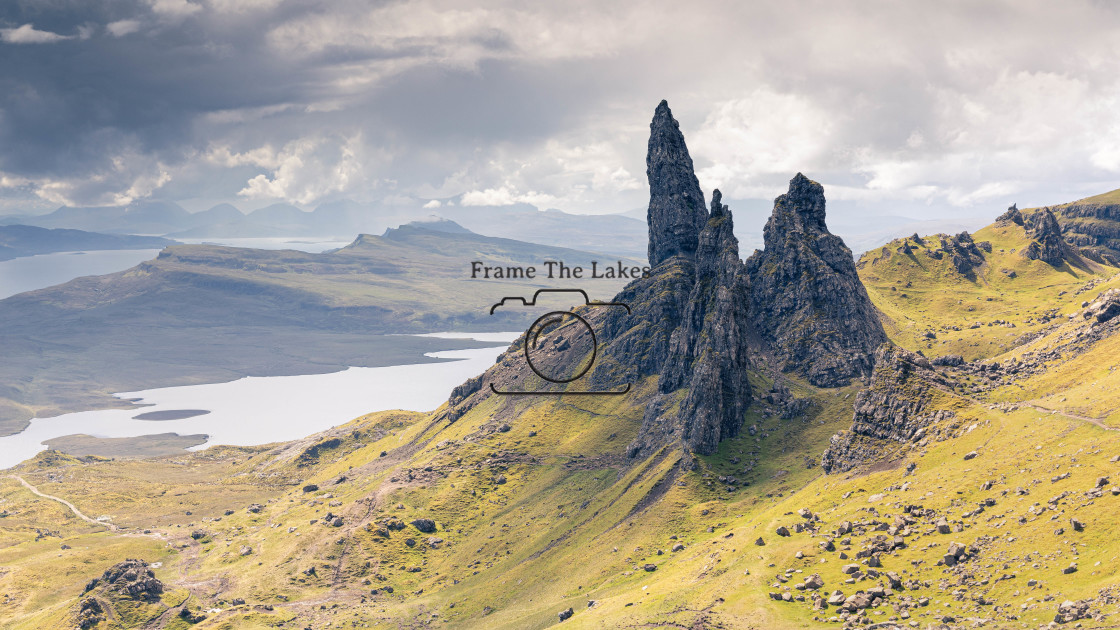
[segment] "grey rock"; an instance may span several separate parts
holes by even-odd
[[[654,267],[673,256],[693,257],[698,247],[700,233],[708,221],[704,198],[693,168],[693,164],[678,123],[673,117],[667,102],[663,100],[656,108],[652,122],[646,162],[650,191],[650,201],[647,214],[649,230],[648,261]]]
[[[1080,258],[1072,246],[1066,242],[1062,234],[1060,226],[1053,212],[1048,208],[1043,208],[1025,217],[1028,236],[1034,240],[1022,251],[1022,255],[1033,260],[1040,260],[1054,266],[1059,266],[1068,259],[1076,262]]]
[[[1017,204],[1013,204],[1006,212],[997,217],[996,221],[996,225],[1000,226],[1004,226],[1012,224],[1023,225],[1024,221],[1022,214],[1017,208]]]
[[[846,472],[858,466],[878,460],[881,450],[894,445],[919,440],[927,426],[935,422],[953,417],[951,411],[927,409],[932,401],[931,392],[950,385],[933,367],[925,357],[885,342],[875,353],[875,366],[870,386],[857,393],[851,429],[834,435],[822,457],[821,463],[826,473]]]
[[[865,289],[858,276],[851,252],[840,238],[830,233],[825,224],[825,198],[822,186],[799,173],[791,180],[787,193],[776,198],[773,212],[764,229],[765,249],[752,255],[745,263],[750,280],[751,317],[783,371],[796,371],[804,374],[816,386],[838,386],[871,373],[874,350],[886,340],[886,335]]]

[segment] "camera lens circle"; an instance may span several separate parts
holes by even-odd
[[[591,326],[583,317],[571,311],[554,311],[541,316],[528,328],[524,348],[527,363],[536,374],[547,381],[558,383],[569,383],[582,377],[594,363],[597,353],[597,339]]]

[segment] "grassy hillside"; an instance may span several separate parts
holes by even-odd
[[[747,429],[689,470],[678,466],[678,452],[664,450],[635,461],[625,457],[656,383],[638,382],[633,396],[531,399],[491,396],[451,423],[441,414],[377,413],[297,442],[254,448],[218,448],[182,456],[124,462],[43,453],[12,472],[41,493],[71,502],[86,517],[109,516],[98,526],[10,477],[0,484],[1,615],[12,628],[68,628],[91,597],[107,611],[98,627],[258,628],[273,627],[619,628],[638,627],[789,629],[828,626],[1037,628],[1067,614],[1070,627],[1103,628],[1120,624],[1120,546],[1111,535],[1120,499],[1120,395],[1113,376],[1120,319],[1098,322],[1092,315],[1098,294],[1120,284],[1116,268],[1080,259],[1055,267],[1019,256],[1028,239],[1018,225],[986,227],[971,237],[978,253],[935,237],[901,240],[863,256],[859,270],[896,343],[932,357],[958,353],[979,361],[929,369],[933,420],[914,441],[884,443],[874,465],[825,476],[819,458],[835,433],[850,427],[859,384],[837,389],[817,389],[795,378],[751,374],[757,398],[744,422]],[[87,582],[126,558],[141,558],[164,585],[159,598],[127,598],[101,584],[84,594]],[[767,394],[776,385],[788,387],[799,404],[776,405]],[[850,615],[843,606],[866,598],[872,604]]]
[[[1045,329],[1056,317],[1096,294],[1120,269],[1084,257],[1056,266],[1021,255],[1029,240],[1022,225],[991,225],[972,234],[973,243],[989,243],[991,252],[979,247],[980,259],[966,274],[957,270],[950,255],[944,253],[943,243],[949,243],[953,237],[945,235],[897,239],[880,248],[863,254],[858,263],[859,273],[875,305],[881,310],[891,340],[911,350],[921,350],[931,357],[955,354],[970,360],[993,357],[1018,346],[1022,339]]]

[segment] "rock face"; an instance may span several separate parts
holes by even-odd
[[[686,386],[688,391],[679,416],[692,420],[681,426],[681,436],[690,447],[701,453],[713,453],[720,440],[738,434],[752,394],[747,376],[749,364],[748,353],[749,320],[747,310],[748,288],[743,266],[738,256],[738,242],[733,233],[732,216],[727,206],[721,204],[722,195],[717,189],[713,194],[709,219],[699,238],[696,280],[689,297],[681,325],[672,333],[668,358],[659,383],[659,391],[664,395]]]
[[[1032,260],[1040,260],[1057,267],[1070,258],[1075,258],[1076,254],[1064,238],[1057,220],[1053,213],[1047,207],[1026,217],[1026,225],[1028,236],[1034,240],[1023,251],[1023,255]]]
[[[816,386],[837,386],[871,373],[873,352],[887,338],[874,307],[858,276],[852,254],[840,238],[830,233],[825,224],[825,199],[822,186],[799,173],[791,180],[788,192],[776,199],[773,212],[764,229],[765,249],[753,255],[745,262],[750,281],[751,317],[783,371],[800,371]]]
[[[666,101],[662,100],[656,109],[652,122],[647,155],[647,176],[650,187],[650,200],[647,217],[649,229],[648,260],[651,266],[656,266],[673,256],[680,255],[691,257],[698,249],[699,235],[708,221],[703,195],[693,169],[693,164],[677,121],[673,117]]]
[[[925,413],[931,399],[931,391],[935,384],[946,384],[925,357],[886,343],[876,351],[875,367],[870,386],[860,391],[856,398],[852,429],[833,435],[822,457],[822,466],[826,473],[845,472],[859,465],[876,460],[884,444],[914,441],[920,438],[929,424],[946,416],[949,412]]]
[[[850,250],[826,228],[823,187],[799,174],[792,180],[789,193],[778,198],[766,231],[766,251],[756,253],[747,264],[741,261],[731,213],[718,190],[713,192],[710,209],[706,209],[685,140],[665,101],[654,112],[647,158],[650,201],[648,214],[650,274],[630,283],[611,301],[628,305],[629,309],[584,307],[577,312],[587,318],[599,344],[595,363],[576,390],[616,390],[619,383],[635,385],[652,378],[657,385],[647,403],[640,430],[626,451],[630,457],[649,456],[666,446],[680,447],[685,453],[714,454],[721,440],[738,434],[753,396],[747,375],[757,367],[775,360],[783,370],[803,373],[816,385],[835,386],[870,373],[874,349],[887,338],[859,279]],[[503,392],[537,384],[521,356],[524,336],[480,379],[471,379],[455,390],[443,417],[452,422],[492,394],[491,385]],[[562,348],[573,332],[562,325],[534,338],[535,347]],[[579,362],[587,357],[583,353],[554,353],[557,361]],[[545,383],[556,394],[565,384]]]
[[[1066,241],[1072,245],[1079,248],[1088,255],[1113,264],[1120,264],[1120,205],[1110,204],[1076,203],[1047,209],[1053,211]]]

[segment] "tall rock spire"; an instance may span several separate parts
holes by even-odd
[[[706,224],[708,217],[703,194],[693,170],[693,164],[678,123],[673,117],[666,101],[662,100],[656,109],[653,117],[647,155],[647,176],[650,188],[650,200],[647,217],[649,232],[648,259],[652,267],[676,255],[692,258],[698,246],[699,234]]]
[[[869,376],[873,365],[873,353],[887,338],[875,308],[857,274],[852,253],[840,238],[830,233],[825,224],[825,199],[822,185],[798,173],[790,182],[788,193],[776,198],[773,212],[764,229],[765,250],[754,254],[746,262],[751,281],[751,316],[783,371],[796,370],[805,373],[811,383],[818,386],[839,386],[858,376]]]

